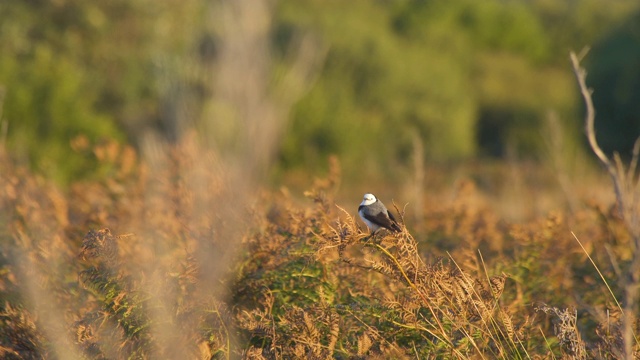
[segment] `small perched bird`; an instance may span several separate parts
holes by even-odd
[[[368,226],[374,234],[376,232],[381,228],[385,228],[393,232],[400,232],[401,228],[392,214],[387,209],[383,203],[376,198],[373,194],[368,193],[364,195],[363,200],[358,209],[358,213],[367,226]]]

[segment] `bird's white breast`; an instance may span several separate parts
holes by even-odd
[[[364,213],[365,209],[364,208],[359,210],[359,214],[361,218],[370,229],[374,232],[380,228],[380,226],[368,220],[364,217]]]

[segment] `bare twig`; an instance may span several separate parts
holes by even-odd
[[[634,326],[636,315],[635,311],[639,293],[640,277],[640,226],[638,222],[637,199],[638,184],[636,179],[634,185],[635,173],[640,152],[640,138],[636,143],[633,150],[633,156],[627,172],[618,153],[615,153],[613,161],[602,151],[597,142],[594,129],[595,111],[592,99],[592,90],[586,86],[586,70],[580,66],[580,61],[586,53],[584,49],[579,56],[571,51],[570,56],[573,67],[586,107],[585,125],[586,135],[592,150],[607,170],[613,182],[618,210],[626,228],[631,236],[632,254],[632,259],[629,266],[620,278],[620,284],[624,290],[625,298],[624,315],[622,327],[625,359],[633,359],[633,345],[639,343],[634,331]]]
[[[614,184],[614,189],[619,209],[621,215],[623,212],[623,205],[621,191],[620,181],[616,173],[616,168],[607,155],[602,150],[598,144],[596,138],[594,126],[595,118],[595,111],[592,99],[593,90],[587,87],[586,82],[586,70],[580,66],[580,62],[585,55],[588,49],[584,49],[578,56],[573,52],[570,53],[573,69],[577,79],[585,104],[587,112],[585,116],[585,132],[592,150],[606,168]]]

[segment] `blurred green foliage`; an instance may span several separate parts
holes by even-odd
[[[567,59],[568,50],[598,44],[591,55],[596,105],[611,121],[597,124],[606,149],[626,148],[639,131],[636,107],[639,102],[637,54],[640,41],[633,32],[640,4],[632,0],[534,1],[463,1],[421,0],[355,1],[280,0],[273,6],[271,66],[275,71],[287,63],[287,55],[301,34],[315,33],[327,50],[324,62],[312,85],[290,112],[290,122],[279,149],[279,168],[285,171],[297,168],[314,174],[332,153],[340,156],[346,168],[357,167],[360,173],[375,175],[388,168],[403,169],[410,166],[419,138],[428,161],[448,161],[486,155],[500,157],[511,151],[534,158],[545,145],[540,133],[549,110],[558,113],[570,142],[578,143],[581,105]],[[93,3],[79,0],[41,1],[6,0],[0,3],[0,85],[4,90],[2,119],[8,123],[7,144],[12,153],[62,182],[95,172],[97,165],[91,153],[73,150],[70,141],[81,134],[94,143],[104,137],[137,142],[147,130],[159,132],[173,140],[185,126],[201,122],[215,102],[214,80],[220,25],[211,20],[219,4],[197,0],[157,2],[142,0]]]
[[[87,160],[70,152],[69,142],[74,136],[85,134],[93,138],[100,136],[118,136],[117,128],[108,113],[97,110],[95,105],[99,95],[98,90],[87,75],[86,70],[73,53],[67,51],[78,38],[58,36],[61,25],[65,27],[64,21],[50,13],[53,18],[49,26],[41,28],[34,25],[40,21],[40,16],[28,3],[8,1],[0,5],[2,37],[2,51],[0,57],[0,82],[4,88],[3,119],[8,122],[8,144],[19,156],[23,156],[50,175],[62,179],[88,166]]]
[[[588,58],[590,62],[590,86],[594,88],[593,101],[597,110],[596,119],[596,131],[601,147],[608,152],[618,151],[622,154],[627,156],[631,154],[633,145],[640,133],[640,11],[614,29],[609,36],[595,44],[593,50]]]
[[[349,154],[342,158],[346,168],[357,168],[359,175],[375,175],[388,168],[402,169],[411,166],[414,146],[412,134],[417,133],[424,143],[425,156],[431,161],[447,161],[485,155],[502,157],[509,153],[529,157],[539,157],[549,142],[541,134],[550,111],[559,115],[566,142],[576,144],[582,136],[580,110],[582,106],[575,90],[575,81],[566,60],[568,51],[595,41],[605,35],[595,30],[607,29],[624,16],[623,10],[637,9],[638,5],[628,1],[611,2],[585,1],[562,4],[548,1],[431,1],[339,2],[335,1],[309,2],[281,1],[276,24],[289,32],[313,30],[322,34],[330,48],[325,65],[316,85],[294,108],[292,135],[286,139],[282,152],[284,166],[305,166],[309,172],[330,153]]]

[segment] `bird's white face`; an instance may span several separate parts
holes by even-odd
[[[372,194],[369,193],[365,194],[362,202],[360,205],[368,206],[376,202],[376,197]]]

